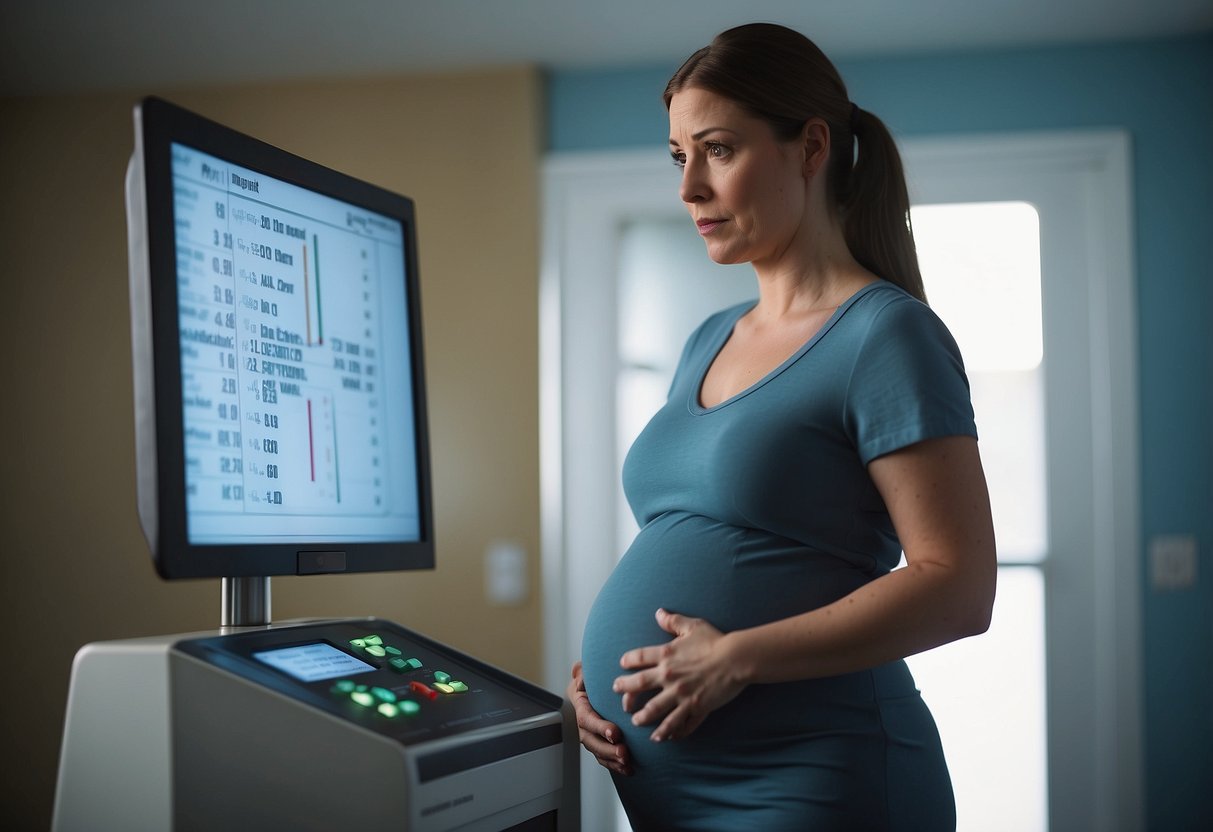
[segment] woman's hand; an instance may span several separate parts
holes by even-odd
[[[650,737],[655,742],[690,736],[710,713],[736,697],[747,684],[727,655],[726,636],[704,620],[675,614],[659,609],[656,614],[658,625],[676,637],[666,644],[635,649],[623,654],[621,667],[638,672],[616,678],[613,687],[614,692],[622,694],[624,711],[632,712],[640,703],[643,692],[657,690],[656,694],[633,714],[633,725],[645,725],[661,721]]]
[[[617,774],[628,776],[632,774],[631,760],[620,729],[614,724],[602,718],[590,704],[585,688],[581,661],[573,664],[571,680],[566,691],[567,698],[573,703],[581,744],[596,758],[600,765]]]

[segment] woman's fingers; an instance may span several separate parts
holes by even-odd
[[[620,676],[613,681],[613,691],[621,696],[624,711],[633,714],[632,723],[637,726],[657,725],[650,737],[656,741],[686,737],[698,728],[710,713],[735,697],[744,686],[745,682],[729,672],[729,661],[724,646],[724,635],[706,620],[672,613],[660,608],[656,613],[657,623],[675,638],[665,644],[637,648],[624,654],[619,662],[623,668],[634,672]]]
[[[671,654],[673,642],[669,642],[659,645],[654,645],[633,649],[623,654],[620,661],[621,668],[633,670],[657,666]],[[663,609],[658,609],[655,614],[658,625],[676,638],[687,635],[699,626],[704,625],[711,629],[702,619],[671,613]]]
[[[599,763],[613,772],[629,776],[632,772],[631,760],[626,746],[623,742],[623,734],[617,725],[601,717],[592,706],[585,691],[580,661],[573,665],[571,680],[566,692],[574,707],[580,742],[596,759]]]
[[[632,774],[630,757],[625,745],[609,743],[603,736],[590,731],[582,730],[579,737],[583,746],[593,755],[599,764],[611,771],[625,776]]]
[[[668,645],[655,645],[631,650],[623,654],[620,661],[620,666],[625,669],[634,670],[657,666],[667,653]]]

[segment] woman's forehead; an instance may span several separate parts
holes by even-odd
[[[697,136],[706,130],[715,129],[741,130],[760,120],[746,112],[740,105],[728,98],[715,93],[697,88],[689,88],[676,93],[670,101],[669,112],[671,139],[679,141]]]

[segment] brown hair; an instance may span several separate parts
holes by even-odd
[[[875,115],[853,106],[837,69],[813,42],[796,31],[774,24],[756,23],[729,29],[689,57],[668,82],[663,96],[667,109],[674,94],[686,88],[698,88],[729,98],[772,125],[777,137],[787,142],[797,137],[808,119],[819,116],[830,127],[831,151],[827,177],[828,194],[840,211],[847,246],[860,265],[926,301],[910,223],[908,194],[900,156],[889,130]]]

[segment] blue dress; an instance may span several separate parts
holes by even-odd
[[[954,798],[936,727],[903,661],[831,678],[750,686],[685,739],[654,744],[647,738],[655,726],[633,727],[611,687],[624,651],[669,640],[653,619],[658,607],[704,619],[725,632],[782,619],[831,603],[896,567],[901,547],[882,499],[865,470],[872,459],[930,437],[976,435],[967,380],[955,341],[930,309],[890,283],[878,280],[853,295],[799,351],[753,386],[713,408],[699,406],[699,388],[713,360],[751,303],[714,314],[689,338],[665,404],[637,439],[624,464],[624,488],[641,530],[598,595],[586,623],[582,651],[586,689],[593,708],[624,731],[636,773],[614,780],[630,821],[636,830],[944,830],[955,828]]]

